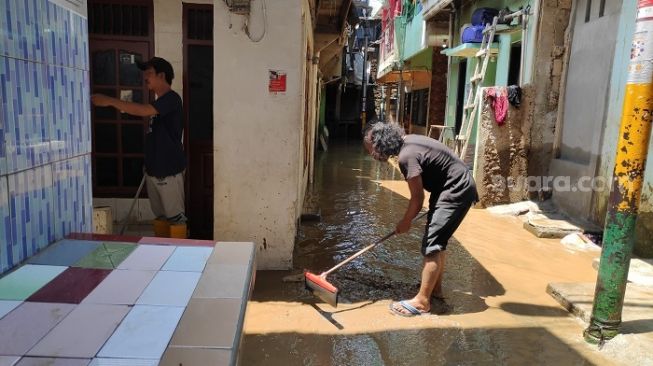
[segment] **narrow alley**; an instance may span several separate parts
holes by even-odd
[[[284,282],[284,277],[297,272],[259,271],[254,292],[248,308],[244,330],[242,364],[247,365],[492,365],[552,364],[577,365],[648,364],[653,361],[645,343],[628,355],[617,345],[600,352],[580,338],[584,325],[565,310],[545,291],[549,282],[588,282],[597,278],[591,264],[596,251],[570,251],[555,239],[539,239],[524,230],[521,221],[513,217],[496,217],[484,210],[473,209],[455,234],[449,247],[443,286],[448,310],[436,301],[431,315],[409,318],[397,317],[388,311],[389,302],[413,296],[418,287],[421,258],[419,248],[424,222],[416,223],[409,233],[394,238],[362,256],[332,275],[332,283],[340,288],[345,299],[337,309],[320,302],[304,289],[303,283]],[[295,270],[307,269],[316,272],[326,269],[393,228],[407,205],[408,191],[400,172],[390,165],[376,162],[365,153],[360,142],[336,146],[319,157],[315,186],[323,221],[302,223],[295,252]]]
[[[163,366],[644,365],[653,365],[653,61],[653,0],[0,0],[0,366]]]

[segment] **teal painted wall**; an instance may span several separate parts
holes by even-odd
[[[520,0],[479,0],[466,5],[461,9],[457,9],[452,48],[460,45],[460,29],[466,24],[471,23],[471,16],[474,10],[482,7],[503,8],[508,7],[512,10],[517,10],[521,7],[531,3],[533,16],[530,17],[527,35],[535,40],[535,34],[532,30],[537,22],[536,18],[538,1]],[[521,41],[521,31],[509,35],[499,36],[499,54],[489,63],[483,86],[507,85],[509,67],[510,63],[510,50],[512,43]],[[456,113],[456,98],[458,91],[458,68],[460,57],[453,57],[452,62],[452,68],[449,74],[449,87],[446,118],[446,124],[451,126],[455,125]],[[534,52],[533,42],[526,43],[524,67],[524,83],[529,82],[532,72],[532,63]],[[467,66],[467,80],[474,71],[475,58],[469,58]],[[475,144],[475,127],[470,142]]]
[[[424,36],[425,32],[425,24],[422,10],[420,12],[414,15],[413,19],[407,22],[406,29],[406,33],[404,45],[404,60],[409,59],[425,49],[426,47]]]

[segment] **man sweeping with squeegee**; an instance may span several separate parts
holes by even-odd
[[[329,299],[329,294],[333,294],[337,304],[337,289],[326,281],[326,275],[358,255],[395,234],[407,233],[423,206],[424,190],[431,192],[424,237],[421,246],[421,252],[424,257],[420,290],[414,298],[392,303],[390,309],[393,314],[407,317],[421,315],[430,311],[431,297],[442,298],[442,281],[447,243],[473,204],[478,201],[476,186],[468,167],[449,149],[439,141],[420,135],[404,135],[403,130],[396,124],[375,123],[364,134],[364,145],[371,156],[378,161],[386,162],[390,156],[397,156],[400,169],[408,184],[411,197],[406,212],[394,231],[378,241],[365,248],[344,262],[319,276],[306,272],[306,283],[319,297]]]

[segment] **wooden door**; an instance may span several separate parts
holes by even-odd
[[[213,90],[213,11],[211,5],[189,4],[184,3],[184,103],[186,111],[186,142],[189,164],[187,172],[187,212],[190,238],[198,239],[213,239],[213,201]]]
[[[92,118],[93,186],[95,197],[132,197],[142,178],[144,158],[144,144],[147,122],[144,118],[122,113],[111,107],[92,107]],[[136,61],[149,60],[149,42],[130,42],[95,39],[90,44],[91,72],[91,82],[92,92],[144,104],[150,99],[149,92],[144,82],[142,71],[137,68]]]

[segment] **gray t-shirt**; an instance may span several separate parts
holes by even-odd
[[[422,175],[423,188],[431,193],[430,205],[447,206],[479,201],[475,183],[467,166],[445,145],[434,139],[419,135],[407,135],[404,139],[404,143],[398,156],[399,167],[406,180]]]

